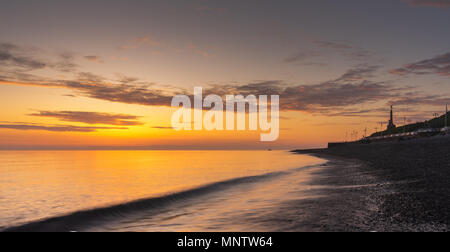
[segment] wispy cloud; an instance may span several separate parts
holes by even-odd
[[[280,108],[284,110],[303,111],[325,114],[343,107],[388,99],[400,95],[397,89],[388,83],[372,81],[368,78],[374,75],[378,68],[377,66],[363,65],[357,65],[336,79],[310,85],[293,85],[277,80],[250,83],[242,85],[215,85],[204,88],[204,95],[215,94],[223,96],[229,94],[256,95],[279,94],[281,98]],[[143,85],[112,83],[106,81],[103,77],[87,73],[79,74],[78,79],[71,81],[59,81],[40,83],[35,83],[31,85],[40,85],[44,87],[59,87],[73,90],[77,95],[114,102],[154,106],[170,106],[173,95],[182,94],[193,96],[191,92],[178,89],[167,89],[163,90],[155,88],[151,85]]]
[[[77,76],[76,80],[81,82],[90,83],[102,83],[106,81],[106,78],[102,76],[98,75],[88,72],[80,72],[75,75]]]
[[[124,84],[120,83],[97,82],[89,81],[87,77],[94,77],[92,76],[85,76],[71,81],[65,80],[51,80],[45,81],[27,82],[27,80],[21,81],[17,78],[22,76],[14,76],[13,80],[4,79],[0,79],[0,85],[17,85],[34,86],[47,87],[66,88],[74,91],[76,95],[81,96],[114,102],[154,106],[170,106],[172,98],[176,93],[176,89],[171,91],[161,90],[163,89],[150,88],[150,84],[146,85]]]
[[[69,52],[65,52],[58,55],[58,59],[55,63],[51,63],[47,64],[50,68],[52,68],[57,71],[69,73],[67,72],[75,72],[78,67],[78,66],[75,62],[75,55]]]
[[[167,92],[157,89],[126,84],[117,84],[95,83],[87,83],[76,81],[64,81],[60,83],[62,86],[76,91],[80,95],[86,96],[92,98],[114,102],[118,102],[131,104],[135,104],[157,106],[166,106],[170,105],[172,98],[175,94],[164,94]]]
[[[173,127],[159,126],[155,126],[150,128],[152,128],[152,129],[167,130],[173,130]]]
[[[362,81],[362,80],[371,78],[375,77],[375,73],[380,69],[380,67],[375,65],[361,64],[350,69],[339,78],[334,81],[343,82],[345,82]]]
[[[0,65],[10,67],[15,67],[26,70],[42,69],[48,66],[46,62],[37,59],[30,55],[31,53],[29,49],[22,48],[18,46],[12,44],[6,43],[0,43]]]
[[[441,95],[429,95],[417,92],[411,92],[399,97],[394,97],[389,103],[394,105],[398,105],[419,106],[417,105],[424,106],[435,106],[442,107],[446,104],[450,104],[450,97]]]
[[[40,111],[36,113],[29,114],[30,116],[56,118],[62,121],[73,122],[79,122],[89,124],[102,124],[106,125],[127,126],[132,126],[143,125],[143,123],[138,120],[141,117],[131,115],[103,113],[93,112],[69,111]]]
[[[427,104],[435,106],[447,100],[445,93],[429,97],[422,92],[421,95],[411,95],[412,88],[398,88],[390,82],[373,80],[377,76],[380,69],[379,65],[359,64],[351,68],[335,79],[307,85],[287,83],[281,80],[258,81],[245,84],[230,84],[212,85],[204,87],[204,95],[215,94],[224,96],[228,94],[259,95],[277,94],[281,96],[280,105],[281,110],[302,111],[324,115],[329,115],[347,111],[348,116],[348,107],[377,102],[391,102],[395,104],[411,104],[415,101],[419,104]],[[29,85],[36,86],[65,88],[71,90],[74,95],[107,101],[114,102],[152,106],[170,106],[173,96],[180,94],[192,96],[192,90],[188,91],[180,88],[170,87],[159,88],[153,83],[140,80],[136,78],[121,76],[115,81],[89,72],[74,72],[72,79],[63,80],[40,77],[28,72],[14,71],[14,67],[4,67],[0,72],[0,84]],[[138,118],[127,115],[109,115],[105,114],[62,111],[43,111],[34,116],[45,116],[67,121],[90,123],[102,123],[114,125],[132,125],[139,124]],[[393,71],[405,74],[414,73],[418,74],[431,73],[448,76],[450,53],[435,58],[407,65],[400,70]],[[316,42],[319,47],[334,48],[338,50],[350,50],[351,46],[343,44],[328,42]],[[7,49],[14,47],[10,44]]]
[[[85,127],[69,125],[43,125],[28,123],[30,124],[0,124],[0,129],[7,129],[27,131],[32,130],[37,130],[55,132],[77,132],[86,133],[95,132],[99,130],[124,130],[129,128],[117,127]]]
[[[336,54],[351,60],[366,61],[373,56],[371,52],[360,47],[343,43],[331,41],[314,41],[315,48],[308,50],[301,51],[297,52],[292,55],[285,58],[283,62],[287,63],[296,64],[310,64],[310,60],[317,60],[317,58],[324,56],[328,56],[331,54]]]
[[[315,41],[316,44],[323,48],[328,48],[344,50],[352,50],[356,48],[353,46],[342,43],[330,41]]]
[[[201,46],[192,42],[183,44],[177,43],[173,43],[161,40],[149,35],[149,36],[140,37],[136,38],[124,45],[118,47],[122,51],[133,49],[138,49],[144,46],[149,46],[155,49],[154,53],[161,53],[161,50],[165,50],[173,52],[182,53],[192,53],[206,58],[214,56],[213,53],[213,49],[207,47]]]
[[[100,56],[96,56],[90,55],[92,56],[84,56],[84,60],[85,59],[92,62],[97,63],[103,63],[103,61],[101,57]]]
[[[331,113],[327,116],[338,117],[369,117],[373,118],[374,117],[379,117],[386,118],[387,113],[389,113],[389,110],[387,106],[382,108],[366,109],[356,109],[350,110],[345,109],[341,111],[332,113]]]
[[[152,36],[150,35],[146,35],[148,36],[143,36],[134,38],[133,40],[125,44],[118,47],[118,49],[123,50],[136,49],[140,47],[148,45],[149,46],[162,46],[163,44],[158,40]]]
[[[191,43],[186,46],[187,50],[192,52],[205,58],[208,58],[213,56],[213,54],[211,52],[204,48],[202,48],[194,44]]]
[[[159,89],[153,88],[148,88],[153,84],[130,77],[120,76],[120,80],[112,81],[102,76],[87,72],[79,72],[73,69],[77,67],[73,62],[73,55],[67,53],[58,55],[59,60],[57,64],[35,58],[33,50],[11,44],[3,43],[0,46],[0,84],[7,85],[22,85],[48,87],[66,88],[74,91],[76,95],[115,102],[146,105],[165,106],[170,105],[170,101],[174,94]],[[62,73],[70,71],[75,77],[68,80],[63,80],[37,75],[33,71],[42,69],[52,69]],[[138,43],[146,43],[147,39],[141,38]]]
[[[223,95],[228,94],[240,94],[247,95],[251,94],[258,95],[276,94],[280,95],[280,109],[284,110],[299,111],[303,111],[322,114],[327,114],[335,110],[339,110],[345,107],[388,99],[399,95],[399,90],[388,83],[372,81],[368,79],[373,75],[378,68],[377,66],[363,65],[359,65],[351,69],[336,79],[315,84],[307,85],[291,85],[278,80],[252,83],[244,85],[227,85],[215,86],[205,91],[207,93]]]
[[[450,52],[442,55],[429,59],[421,61],[415,63],[407,64],[400,68],[394,69],[390,71],[392,74],[404,76],[405,75],[415,74],[416,75],[424,75],[435,74],[448,77],[450,76]]]
[[[296,63],[305,61],[321,55],[319,52],[311,51],[300,51],[302,52],[298,52],[288,57],[283,60],[286,63]]]
[[[25,72],[47,68],[49,68],[61,72],[70,72],[74,70],[77,66],[74,62],[74,55],[70,53],[65,52],[57,55],[57,59],[52,61],[39,58],[36,54],[37,49],[24,47],[8,43],[0,43],[0,66],[7,67],[16,72]]]

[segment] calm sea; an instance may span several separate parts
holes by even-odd
[[[238,221],[242,214],[251,219],[276,210],[277,204],[291,197],[299,198],[298,194],[292,195],[293,190],[305,187],[313,169],[326,161],[306,155],[296,155],[283,151],[33,151],[0,151],[0,230],[6,228],[44,220],[53,217],[62,217],[82,211],[103,209],[104,218],[89,217],[89,211],[78,222],[80,231],[225,231],[264,230],[264,226],[256,220],[252,222]]]

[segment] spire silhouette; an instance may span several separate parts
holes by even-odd
[[[390,119],[388,125],[387,130],[390,130],[396,128],[396,125],[394,123],[393,105],[391,105],[390,115]]]

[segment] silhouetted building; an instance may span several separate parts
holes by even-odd
[[[394,125],[393,114],[393,107],[391,104],[390,119],[388,125],[387,130],[395,129],[396,127],[395,123]]]
[[[448,105],[446,105],[446,109],[445,120],[445,128],[448,128],[449,124],[448,126],[448,112],[449,114],[448,109]]]

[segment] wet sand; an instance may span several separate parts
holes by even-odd
[[[330,197],[323,198],[322,203],[332,214],[328,221],[333,220],[347,223],[347,228],[341,224],[333,226],[328,224],[320,230],[328,231],[448,231],[450,222],[450,137],[438,137],[399,142],[348,145],[329,149],[303,150],[294,151],[298,153],[311,154],[328,159],[335,164],[324,170],[315,183],[324,185],[335,186],[333,190],[329,190]],[[349,216],[354,216],[352,223]],[[344,211],[341,215],[335,212]],[[322,218],[326,217],[322,211]]]

